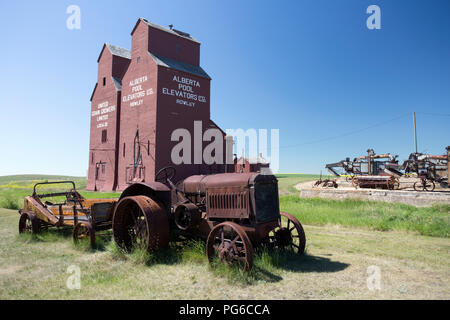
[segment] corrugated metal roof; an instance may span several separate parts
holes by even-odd
[[[152,27],[160,30],[186,39],[197,43],[201,43],[195,39],[187,33],[174,29],[170,29],[157,24],[152,22],[150,22],[143,18],[139,18],[146,23],[150,26]]]
[[[127,49],[110,44],[106,43],[106,45],[112,54],[118,56],[129,59],[131,59],[131,51]]]
[[[154,53],[149,52],[150,55],[158,65],[177,70],[193,74],[204,78],[211,79],[207,73],[199,66],[196,66],[186,63],[175,60],[158,55],[152,54]]]

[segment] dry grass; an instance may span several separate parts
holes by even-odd
[[[210,269],[203,255],[199,253],[202,249],[197,241],[181,249],[173,248],[157,257],[121,254],[107,236],[103,240],[103,246],[96,250],[90,250],[82,246],[73,246],[69,233],[62,234],[54,233],[45,234],[37,239],[18,235],[17,228],[18,216],[15,211],[0,208],[0,299],[310,299],[353,299],[357,298],[378,299],[450,299],[450,239],[420,236],[401,232],[387,232],[358,230],[331,226],[305,226],[308,242],[307,255],[299,259],[274,262],[270,256],[260,256],[256,262],[257,270],[249,280],[237,276],[238,281],[232,279],[236,274]],[[381,267],[381,291],[371,291],[366,287],[367,269],[371,264]],[[81,290],[69,290],[66,286],[69,265],[78,265],[81,270]]]

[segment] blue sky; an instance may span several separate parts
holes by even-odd
[[[404,160],[413,150],[412,112],[417,111],[418,147],[421,152],[441,154],[450,143],[450,1],[383,1],[377,0],[277,1],[0,1],[0,29],[2,44],[0,53],[1,87],[0,118],[0,175],[30,173],[86,175],[88,161],[90,97],[96,81],[97,59],[104,42],[130,48],[131,42],[130,33],[139,16],[167,27],[170,23],[201,41],[201,64],[211,77],[211,110],[213,120],[223,128],[253,128],[280,129],[280,172],[319,173],[327,163],[362,154],[370,147],[378,153],[392,152]],[[369,30],[366,26],[366,8],[373,3],[381,8],[381,30]],[[67,8],[71,3],[81,7],[81,30],[66,29]]]

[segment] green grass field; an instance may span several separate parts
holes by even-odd
[[[0,176],[0,208],[15,209],[17,210],[23,206],[23,198],[32,194],[33,187],[36,183],[41,182],[60,181],[67,180],[74,181],[77,189],[85,198],[110,198],[119,197],[121,193],[107,192],[103,192],[105,193],[84,191],[88,180],[84,177],[60,176],[52,175],[14,175],[10,176]],[[71,185],[49,185],[40,187],[39,190],[46,190],[46,192],[60,191],[69,189]]]
[[[301,182],[316,180],[320,179],[320,175],[308,174],[277,174],[278,181],[279,187],[279,192],[280,196],[291,194],[298,194],[298,190],[295,189],[295,185]],[[327,176],[322,176],[322,179],[330,178],[332,176],[325,175]]]
[[[338,225],[350,227],[365,228],[382,231],[393,230],[401,230],[415,232],[424,235],[444,237],[450,237],[450,205],[435,205],[431,207],[419,208],[410,205],[353,200],[305,199],[299,197],[295,185],[299,183],[318,179],[320,175],[302,174],[278,174],[281,210],[294,214],[301,222],[313,225]],[[73,180],[81,194],[87,198],[111,198],[118,197],[120,193],[105,193],[84,191],[87,182],[85,177],[44,176],[36,175],[20,175],[0,177],[0,207],[18,210],[22,205],[24,197],[31,194],[33,186],[36,182],[62,180]],[[48,186],[46,190],[58,191],[52,186]]]
[[[358,200],[335,200],[319,198],[307,199],[299,197],[295,185],[301,182],[319,179],[319,175],[287,174],[278,175],[280,194],[280,209],[293,214],[303,223],[313,225],[339,225],[348,227],[365,228],[382,231],[397,230],[416,232],[423,235],[443,237],[450,237],[450,204],[437,204],[431,207],[417,207],[403,204]],[[324,179],[329,177],[323,175]]]

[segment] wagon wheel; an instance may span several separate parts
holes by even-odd
[[[91,224],[88,222],[78,222],[75,226],[73,230],[73,239],[75,243],[77,243],[86,239],[89,239],[91,247],[95,247],[95,231]]]
[[[167,213],[159,203],[146,196],[130,196],[120,200],[115,209],[113,217],[113,235],[116,242],[121,248],[129,252],[137,248],[143,249],[149,252],[152,252],[168,246],[169,238],[169,225]]]
[[[215,226],[208,235],[206,247],[207,247],[207,256],[210,263],[212,263],[217,257],[220,262],[228,264],[237,264],[245,271],[251,270],[253,266],[253,247],[247,235],[242,227],[235,223],[231,222],[224,222]]]
[[[274,249],[289,250],[296,254],[300,255],[304,253],[305,249],[306,241],[305,233],[303,228],[300,222],[292,215],[288,213],[284,212],[280,212],[280,225],[275,228],[269,232],[268,236],[263,240],[270,249]]]
[[[414,182],[413,187],[415,191],[423,191],[424,189],[422,183],[423,182]]]
[[[424,180],[423,182],[423,186],[424,190],[429,191],[433,191],[435,188],[435,183],[432,181]]]
[[[352,184],[356,189],[358,186],[358,180],[357,176],[352,176]]]
[[[399,190],[400,186],[400,182],[399,178],[395,177],[394,176],[392,188],[394,190]]]
[[[22,212],[20,216],[19,223],[19,233],[27,233],[38,234],[40,231],[40,222],[38,218],[37,218],[35,214],[26,212]]]
[[[415,191],[432,191],[435,189],[435,185],[433,181],[429,181],[425,179],[423,179],[419,182],[415,182],[413,186]]]

